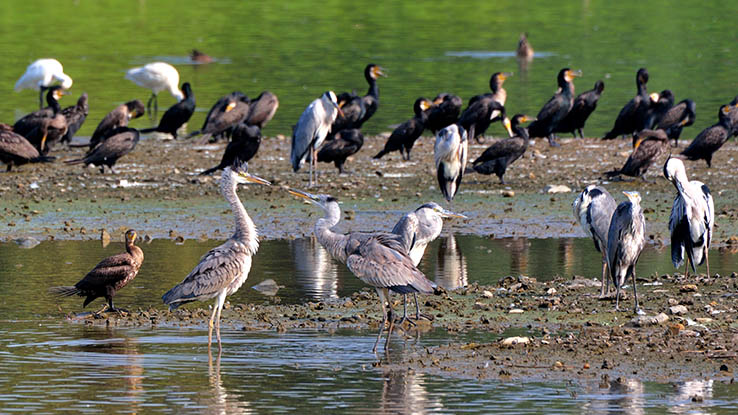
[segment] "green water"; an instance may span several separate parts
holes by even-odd
[[[281,107],[265,135],[288,134],[307,104],[327,89],[367,91],[362,68],[371,61],[385,67],[390,77],[379,79],[381,102],[379,112],[365,125],[365,133],[382,132],[412,116],[411,103],[419,96],[431,97],[446,90],[465,98],[488,91],[489,76],[495,71],[513,71],[516,75],[507,81],[509,111],[535,114],[556,89],[555,75],[564,65],[584,70],[584,76],[577,81],[577,91],[589,90],[597,79],[604,79],[607,88],[584,133],[597,136],[608,130],[621,106],[635,94],[634,80],[636,69],[645,65],[651,73],[650,90],[672,89],[678,101],[689,96],[697,102],[697,123],[682,135],[689,139],[716,120],[717,108],[738,93],[736,77],[738,30],[730,17],[738,14],[738,2],[711,1],[687,4],[633,1],[529,2],[510,1],[428,2],[324,2],[144,1],[43,1],[25,2],[10,0],[0,3],[0,47],[4,52],[0,73],[4,93],[0,105],[0,121],[10,122],[35,108],[36,96],[32,91],[12,92],[13,85],[31,61],[43,57],[56,57],[74,79],[73,96],[64,98],[63,106],[72,105],[83,90],[90,95],[90,116],[79,134],[88,136],[105,113],[120,103],[136,97],[145,101],[149,92],[122,78],[126,69],[160,59],[176,65],[183,81],[191,81],[199,107],[190,124],[190,130],[200,126],[209,107],[221,96],[238,88],[253,97],[266,88],[280,96]],[[544,56],[535,59],[524,74],[512,56],[520,32],[527,31],[536,52]],[[195,47],[219,60],[211,65],[190,65],[186,56]],[[165,91],[159,96],[162,109],[175,102]],[[151,121],[143,118],[132,122],[135,127],[148,127]],[[493,126],[489,133],[500,135],[503,129]]]

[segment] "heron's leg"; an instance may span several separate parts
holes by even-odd
[[[705,260],[706,264],[707,276],[710,277],[709,262],[709,250],[707,247],[705,250]]]
[[[406,306],[407,302],[407,295],[403,293],[403,314],[402,318],[398,321],[397,325],[402,325],[406,320],[410,325],[415,326],[416,324],[411,319],[407,317],[407,310]]]
[[[688,269],[690,261],[689,259],[689,255],[688,254],[685,258],[685,270],[684,274],[685,278],[688,278],[689,274]]]
[[[311,155],[311,159],[309,162],[309,187],[313,187],[313,176],[312,167],[313,169],[312,160],[312,148],[309,150]]]
[[[636,283],[636,277],[635,268],[634,264],[631,268],[631,273],[633,288],[634,294],[634,298],[635,306],[634,311],[635,313],[639,313],[640,308],[639,307],[637,294]]]
[[[216,336],[218,343],[219,348],[219,352],[222,351],[222,347],[220,329],[220,323],[221,313],[224,303],[226,296],[226,290],[223,290],[219,296],[217,302],[217,313],[215,322],[216,328]]]
[[[392,308],[392,304],[389,301],[389,294],[387,290],[388,289],[382,289],[385,291],[385,295],[388,300],[388,314],[387,312],[389,323],[388,334],[387,334],[385,343],[384,348],[386,350],[388,349],[388,345],[394,325],[394,313]]]
[[[149,114],[151,114],[151,105],[156,95],[152,93],[152,94],[147,102],[146,107],[146,112]]]
[[[615,310],[616,312],[619,311],[619,300],[620,288],[620,284],[614,284],[616,287],[616,305]]]
[[[600,298],[604,298],[608,293],[609,295],[609,280],[607,277],[606,271],[607,265],[603,257],[602,266],[602,273],[601,280],[602,278],[601,289]]]
[[[385,324],[387,320],[387,312],[385,306],[385,299],[382,292],[380,288],[376,288],[380,301],[381,308],[382,312],[382,321],[379,326],[379,331],[375,343],[373,347],[372,352],[376,353],[377,346],[384,328]]]
[[[217,312],[218,304],[218,300],[215,301],[214,307],[209,320],[208,329],[208,348],[210,348],[212,341],[212,333],[214,325],[214,320]]]

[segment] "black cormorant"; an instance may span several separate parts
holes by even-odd
[[[196,108],[195,97],[190,84],[186,82],[182,84],[181,89],[184,95],[184,99],[168,108],[162,117],[157,127],[144,129],[140,130],[141,133],[147,133],[155,131],[172,135],[174,139],[177,139],[177,130],[183,125],[189,121]]]
[[[113,173],[115,173],[113,167],[119,158],[131,152],[136,146],[139,140],[140,135],[138,130],[127,127],[120,127],[110,131],[104,141],[82,158],[65,161],[68,164],[82,164],[99,166],[102,174],[104,171],[104,166],[108,166]]]
[[[233,127],[247,119],[250,112],[250,99],[244,94],[238,91],[235,91],[219,99],[213,106],[208,113],[201,129],[190,134],[188,138],[201,134],[202,136],[199,141],[203,143],[208,141],[211,136],[216,137],[222,134],[228,134]]]
[[[519,158],[524,154],[529,144],[529,136],[527,130],[520,124],[534,120],[525,115],[516,114],[511,121],[511,128],[515,135],[514,137],[500,140],[496,142],[489,147],[472,163],[474,171],[481,174],[489,175],[494,173],[500,180],[500,184],[505,184],[504,177],[507,167]]]
[[[425,128],[425,124],[428,118],[428,114],[427,110],[432,106],[432,103],[426,99],[421,97],[416,100],[413,107],[415,114],[413,118],[403,123],[395,129],[387,140],[383,149],[372,158],[377,159],[382,157],[386,154],[393,151],[400,151],[404,160],[410,160],[410,152],[415,142],[421,135]]]
[[[334,139],[325,143],[320,149],[317,156],[319,162],[333,162],[339,171],[339,174],[346,173],[343,166],[347,158],[360,150],[364,142],[364,138],[359,129],[344,129],[335,135]]]
[[[12,128],[6,124],[0,124],[0,161],[7,165],[6,171],[11,171],[13,166],[18,166],[29,163],[44,162],[54,161],[55,157],[41,155],[37,149],[24,137],[12,131]],[[42,142],[42,148],[46,143]]]
[[[259,96],[250,102],[249,107],[249,114],[246,120],[246,124],[258,127],[261,131],[274,116],[279,106],[279,101],[277,96],[273,93],[269,91],[262,91]]]
[[[709,167],[711,167],[711,160],[713,155],[730,137],[733,126],[730,119],[731,108],[730,104],[721,106],[718,114],[719,122],[703,130],[690,144],[681,154],[685,156],[689,160],[695,160],[704,159]]]
[[[345,129],[358,129],[359,121],[365,116],[366,110],[363,98],[355,94],[344,92],[337,96],[339,109],[340,107],[343,115],[339,114],[336,118],[331,127],[331,130],[326,137],[326,141],[332,140],[336,134]]]
[[[256,125],[248,125],[242,122],[235,126],[232,133],[232,139],[226,147],[220,163],[216,166],[200,173],[200,175],[207,175],[229,166],[233,166],[236,160],[243,162],[249,162],[257,153],[261,143],[261,131]]]
[[[696,118],[696,105],[694,101],[690,99],[685,99],[670,108],[657,124],[656,128],[664,130],[669,138],[674,140],[674,146],[678,146],[677,141],[679,138],[684,127],[692,125]]]
[[[572,108],[574,97],[574,90],[573,79],[578,76],[581,76],[581,71],[574,71],[568,68],[564,68],[558,73],[557,80],[559,90],[543,107],[539,112],[535,121],[529,125],[528,130],[530,137],[547,137],[550,145],[555,147],[560,145],[555,140],[553,133],[556,129],[558,125],[565,117]]]
[[[637,94],[620,111],[611,130],[604,135],[603,139],[613,139],[619,136],[638,132],[640,127],[644,125],[648,114],[648,110],[652,101],[647,91],[647,83],[649,79],[649,75],[646,68],[640,68],[637,72],[636,76]]]
[[[379,76],[386,76],[382,68],[374,64],[368,64],[365,69],[365,77],[369,85],[368,93],[362,98],[364,102],[365,112],[364,117],[353,127],[360,129],[365,122],[374,115],[378,108],[379,102],[379,90],[377,80]]]
[[[61,112],[62,110],[58,101],[65,93],[61,86],[56,85],[49,88],[46,97],[48,106],[39,110],[26,115],[17,121],[13,126],[13,131],[23,136],[42,154],[46,154],[56,143],[61,141],[62,137],[66,134],[68,128],[66,119]],[[41,146],[43,140],[45,145]]]
[[[596,108],[598,101],[605,86],[603,80],[598,80],[595,84],[593,89],[580,94],[574,99],[572,107],[570,111],[558,125],[554,131],[556,133],[572,133],[575,138],[578,131],[580,137],[584,139],[582,130],[588,118]]]
[[[79,98],[76,105],[67,107],[61,110],[67,122],[67,133],[62,137],[61,142],[65,142],[69,143],[85,121],[89,111],[88,99],[88,95],[85,91]]]
[[[118,106],[105,116],[96,128],[90,140],[88,154],[92,152],[97,146],[109,136],[112,130],[122,127],[127,127],[130,119],[139,118],[145,114],[145,106],[140,100],[136,99],[127,102]]]
[[[505,107],[497,102],[490,96],[477,96],[473,103],[470,103],[461,115],[458,122],[468,133],[469,137],[478,137],[484,134],[491,123],[493,118],[501,117],[504,119],[506,115]],[[512,131],[508,130],[509,137],[513,135]],[[476,141],[481,142],[481,140]]]
[[[459,96],[447,93],[440,93],[433,100],[433,105],[428,112],[428,119],[426,123],[426,128],[433,132],[434,135],[440,130],[451,124],[455,123],[458,121],[463,103],[462,99]]]
[[[620,175],[624,175],[632,177],[640,177],[645,181],[644,175],[649,167],[660,157],[665,153],[668,146],[668,137],[663,130],[643,130],[637,134],[637,138],[631,154],[622,168],[611,171],[605,173],[608,177],[612,177]]]

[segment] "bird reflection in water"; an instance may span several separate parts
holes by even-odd
[[[410,369],[401,369],[397,370],[386,370],[383,374],[383,383],[381,397],[381,401],[377,413],[384,414],[414,414],[427,413],[429,410],[436,411],[443,408],[441,402],[427,391],[423,381],[423,376]]]
[[[253,413],[253,410],[249,408],[247,402],[243,402],[238,400],[236,395],[229,396],[221,378],[221,359],[222,351],[218,352],[214,362],[212,353],[209,348],[208,353],[208,379],[211,392],[207,402],[207,409],[205,413],[212,414],[240,414]]]
[[[640,380],[629,378],[620,377],[616,379],[612,379],[605,373],[599,383],[599,392],[605,396],[601,399],[594,399],[589,402],[585,402],[581,413],[584,413],[596,415],[600,414],[621,413],[636,415],[641,415],[645,413],[645,408],[646,402],[644,394],[644,385]],[[610,394],[610,398],[606,397]]]
[[[305,294],[312,298],[338,298],[338,271],[336,262],[331,259],[330,255],[318,242],[314,236],[290,241],[290,249],[294,258],[295,272],[295,279]]]
[[[440,286],[447,290],[454,290],[468,285],[467,266],[466,260],[458,246],[455,237],[450,231],[447,236],[441,240],[438,250],[436,271],[435,272],[435,282]]]
[[[529,255],[530,241],[526,238],[518,237],[520,238],[512,238],[506,241],[505,246],[510,255],[511,265],[511,275],[528,275]]]

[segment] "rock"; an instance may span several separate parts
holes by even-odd
[[[513,336],[515,337],[510,337],[506,338],[501,341],[501,345],[507,347],[513,347],[517,345],[525,345],[530,343],[530,339],[529,337],[525,337]]]
[[[36,239],[32,237],[23,237],[15,240],[15,243],[19,245],[19,247],[25,249],[29,249],[33,248],[39,244],[40,242]]]
[[[266,296],[274,296],[278,291],[281,287],[272,279],[267,279],[251,287]]]
[[[501,193],[503,197],[513,197],[515,196],[515,192],[511,190],[503,190]]]
[[[631,321],[631,324],[636,327],[643,327],[653,325],[660,325],[665,323],[670,319],[665,313],[661,313],[655,316],[644,316],[642,315],[634,317]]]
[[[102,229],[100,238],[103,248],[107,247],[110,243],[111,241],[111,237],[109,233],[108,233],[106,229]]]
[[[564,185],[548,185],[543,189],[545,193],[551,194],[564,193],[570,193],[572,190],[568,186]]]
[[[713,320],[712,318],[700,317],[699,318],[695,318],[696,323],[705,324],[712,322]]]
[[[487,290],[484,290],[482,294],[483,297],[488,298],[493,298],[494,296],[495,295],[491,292]]]
[[[555,288],[551,287],[546,292],[547,295],[555,295],[557,292]]]
[[[679,290],[683,293],[694,292],[698,291],[697,290],[697,286],[694,284],[685,284],[687,285],[682,285]]]
[[[520,309],[511,309],[509,312],[509,314],[520,314],[524,313],[524,310]]]
[[[683,305],[676,305],[669,308],[669,313],[673,315],[682,315],[687,313],[688,312],[687,308]]]

